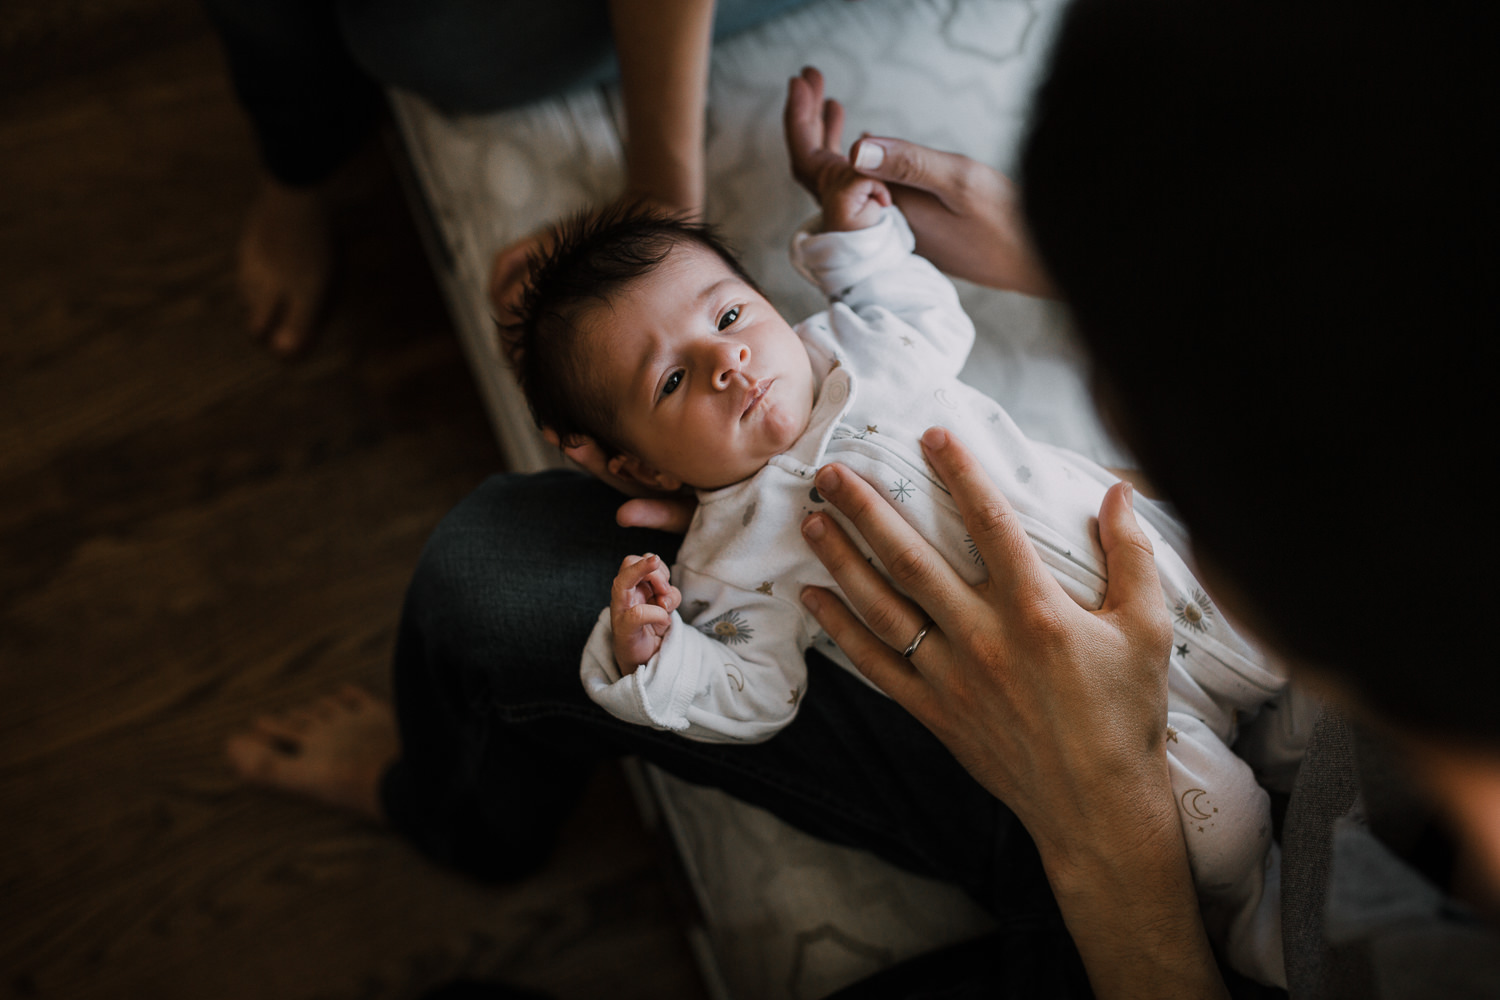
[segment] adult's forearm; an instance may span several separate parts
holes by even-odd
[[[1078,804],[1077,812],[1036,821],[1034,833],[1055,895],[1098,997],[1200,1000],[1227,995],[1203,925],[1163,753],[1137,776],[1122,775],[1106,794]]]
[[[626,120],[627,193],[695,212],[701,211],[705,182],[704,155],[704,120],[714,8],[714,0],[611,0],[610,9],[615,42],[621,65],[622,94]]]

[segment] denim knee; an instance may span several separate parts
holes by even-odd
[[[600,610],[607,605],[611,583],[621,560],[626,554],[654,551],[671,560],[680,538],[662,533],[617,527],[613,516],[622,496],[590,477],[568,471],[530,475],[501,475],[489,479],[446,516],[427,542],[409,588],[402,628],[417,632],[428,664],[446,671],[458,670],[468,695],[508,704],[535,698],[583,699],[577,668],[581,651]]]

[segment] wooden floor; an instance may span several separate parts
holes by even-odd
[[[60,998],[410,998],[456,976],[501,977],[563,997],[701,997],[672,892],[616,769],[596,781],[549,869],[518,887],[487,890],[435,869],[384,832],[313,806],[238,787],[221,757],[223,736],[258,712],[279,709],[350,679],[383,691],[400,598],[421,544],[442,513],[500,463],[490,432],[393,182],[377,157],[340,219],[341,281],[323,339],[308,359],[290,366],[272,361],[244,336],[232,281],[233,247],[254,184],[253,147],[229,92],[216,44],[190,0],[149,0],[120,43],[97,32],[73,46],[65,30],[32,32],[25,55],[0,72],[0,996]]]

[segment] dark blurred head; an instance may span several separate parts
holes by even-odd
[[[1033,238],[1096,361],[1096,378],[1145,469],[1183,513],[1204,563],[1234,586],[1252,623],[1284,653],[1333,676],[1394,721],[1445,739],[1496,747],[1497,641],[1488,628],[1496,549],[1487,475],[1495,465],[1491,338],[1500,332],[1497,310],[1497,121],[1494,38],[1472,5],[1274,3],[1243,0],[1075,0],[1065,20],[1024,151],[1022,189]]]

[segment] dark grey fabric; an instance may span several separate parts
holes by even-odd
[[[1289,993],[1300,1000],[1363,1000],[1371,995],[1367,961],[1358,942],[1333,950],[1323,940],[1323,915],[1332,863],[1333,828],[1336,821],[1361,807],[1353,734],[1348,722],[1335,711],[1325,709],[1312,736],[1293,789],[1283,830],[1282,891],[1282,924]]]

